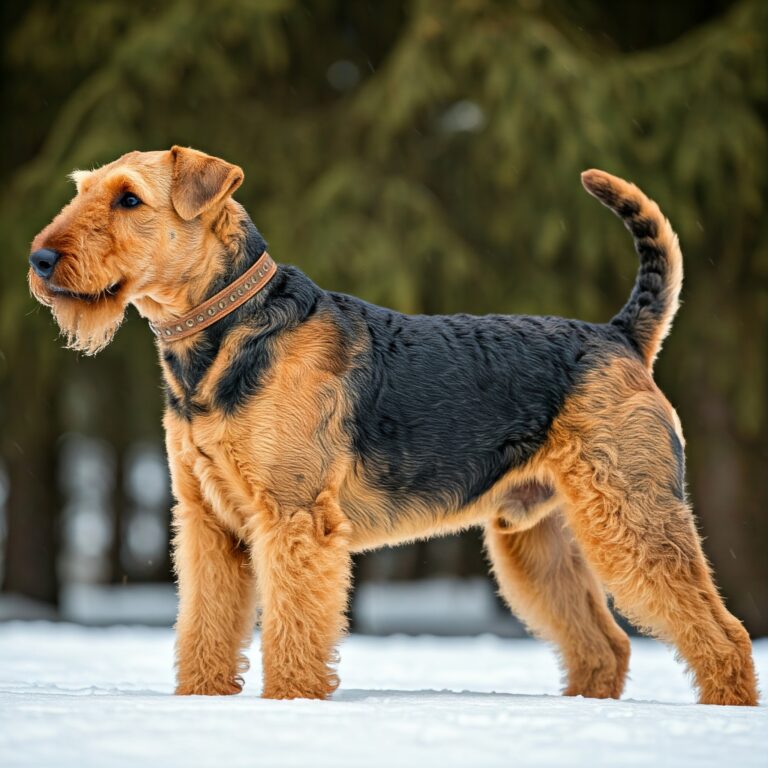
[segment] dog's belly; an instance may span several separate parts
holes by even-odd
[[[404,496],[370,484],[364,473],[350,462],[339,479],[337,489],[339,506],[351,525],[350,547],[357,551],[447,534],[498,519],[510,530],[525,530],[563,502],[543,467],[534,462],[524,468],[508,472],[485,492],[467,504],[447,503],[443,497]],[[195,424],[182,427],[184,451],[210,510],[224,527],[242,540],[248,540],[254,514],[258,514],[258,499],[263,492],[273,499],[286,515],[298,509],[311,510],[316,495],[329,486],[311,479],[319,477],[318,468],[310,466],[316,457],[309,445],[290,451],[276,449],[274,456],[266,450],[270,440],[256,440],[250,429],[224,429],[221,420],[202,418]],[[261,460],[255,459],[257,444],[261,449]]]
[[[510,532],[526,530],[563,505],[564,500],[548,479],[537,479],[519,470],[507,474],[487,491],[472,502],[463,506],[449,505],[439,498],[431,501],[425,498],[393,496],[363,485],[358,474],[350,478],[341,486],[339,498],[341,509],[352,524],[352,550],[360,551],[453,533],[494,520]]]

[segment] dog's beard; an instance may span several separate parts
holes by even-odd
[[[95,355],[109,344],[123,321],[126,309],[125,304],[115,297],[108,297],[91,304],[72,298],[59,298],[51,302],[52,313],[65,339],[67,348],[82,352],[87,355]]]

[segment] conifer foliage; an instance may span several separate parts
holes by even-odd
[[[764,205],[768,191],[768,3],[680,3],[666,27],[660,4],[643,4],[659,31],[624,29],[621,4],[416,0],[406,3],[299,2],[295,0],[135,3],[34,0],[5,11],[0,222],[0,447],[10,482],[5,587],[55,598],[55,565],[32,578],[27,564],[34,555],[54,563],[57,537],[56,440],[67,429],[83,430],[125,444],[139,437],[159,437],[160,397],[150,333],[134,316],[102,357],[84,362],[57,349],[52,321],[29,297],[25,282],[27,243],[73,192],[65,176],[72,170],[106,162],[129,150],[190,145],[237,162],[247,173],[238,196],[266,236],[276,260],[297,264],[321,285],[411,312],[532,312],[605,320],[623,305],[637,265],[625,230],[581,190],[579,172],[596,166],[633,180],[657,200],[681,236],[686,272],[683,307],[657,367],[657,379],[681,414],[688,440],[690,490],[708,548],[732,607],[755,632],[768,632],[768,519],[768,225]],[[605,29],[623,29],[622,39],[607,39]]]

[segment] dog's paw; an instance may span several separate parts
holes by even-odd
[[[175,690],[175,695],[183,696],[192,695],[217,696],[235,695],[241,692],[243,687],[243,680],[239,677],[229,679],[225,679],[204,681],[200,680],[196,681],[180,681]]]
[[[337,689],[339,682],[335,675],[329,675],[327,680],[302,684],[295,681],[271,681],[265,683],[262,698],[279,700],[303,698],[325,700]]]

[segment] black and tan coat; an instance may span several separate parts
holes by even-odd
[[[651,367],[676,312],[682,279],[682,259],[676,237],[656,205],[634,186],[597,170],[584,173],[584,186],[622,218],[635,239],[641,267],[629,302],[609,324],[592,324],[552,317],[506,316],[409,316],[320,288],[294,267],[283,266],[257,296],[214,324],[182,340],[157,342],[168,397],[165,424],[174,495],[175,558],[181,600],[178,624],[178,693],[236,693],[258,601],[262,608],[265,697],[325,697],[335,689],[334,648],[344,630],[351,552],[481,525],[485,528],[487,547],[503,596],[533,631],[557,643],[567,675],[566,693],[610,698],[622,694],[630,646],[605,605],[604,588],[636,624],[674,644],[691,669],[703,703],[755,704],[757,697],[749,637],[719,599],[700,546],[685,492],[683,436],[676,414],[652,379]],[[130,302],[154,324],[182,316],[247,270],[265,251],[264,241],[232,194],[244,178],[238,167],[193,150],[176,148],[168,152],[132,153],[97,171],[77,173],[78,195],[33,242],[32,291],[52,309],[72,347],[93,353],[109,342]]]

